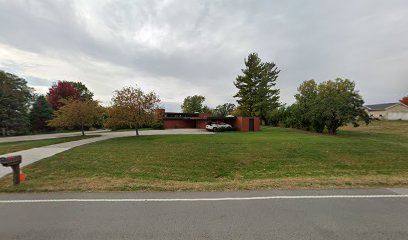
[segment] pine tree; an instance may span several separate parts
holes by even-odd
[[[238,76],[233,84],[238,88],[238,92],[234,97],[238,99],[238,112],[244,116],[258,116],[265,121],[268,113],[269,112],[279,107],[279,89],[275,88],[277,78],[280,71],[276,67],[275,63],[271,62],[262,62],[257,53],[251,53],[245,61],[245,69],[241,69],[243,74]]]
[[[33,131],[41,131],[48,130],[51,128],[47,126],[47,122],[53,118],[53,110],[51,106],[43,95],[39,95],[36,99],[30,111],[30,119],[31,127]]]

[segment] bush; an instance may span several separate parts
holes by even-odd
[[[275,126],[279,126],[284,125],[284,121],[286,120],[287,116],[286,117],[287,113],[286,109],[283,105],[282,107],[275,109],[268,113],[266,119],[266,124],[268,125]]]
[[[235,130],[231,127],[220,127],[222,128],[218,128],[214,131],[217,132],[222,132],[231,131]]]
[[[164,126],[162,122],[158,121],[156,122],[154,122],[151,126],[152,129],[156,130],[160,130],[164,129]]]

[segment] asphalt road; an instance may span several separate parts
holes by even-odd
[[[55,193],[33,194],[0,194],[0,239],[76,239],[247,239],[371,239],[408,239],[408,189],[373,189],[367,190],[281,191],[224,193]]]

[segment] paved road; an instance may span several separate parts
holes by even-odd
[[[22,155],[23,159],[21,166],[23,167],[30,164],[40,160],[54,155],[78,146],[86,144],[109,139],[113,138],[135,136],[135,131],[124,131],[122,132],[93,132],[93,134],[102,135],[98,137],[80,140],[51,145],[46,146],[17,152],[0,155],[0,157],[14,155]],[[168,130],[149,130],[141,131],[138,133],[142,136],[147,135],[163,135],[186,134],[213,134],[209,132],[201,129],[170,129]],[[10,168],[0,167],[0,178],[12,172]],[[21,136],[20,139],[23,139],[31,136]],[[45,137],[51,134],[46,134],[42,136]]]
[[[309,191],[279,191],[228,193],[55,193],[33,194],[0,194],[0,239],[31,239],[35,240],[56,239],[61,240],[76,239],[201,239],[291,239],[295,240],[310,239],[316,240],[321,239],[408,239],[408,189],[373,189],[371,190],[331,190]],[[14,202],[28,199],[40,201],[36,202]]]

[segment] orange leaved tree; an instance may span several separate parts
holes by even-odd
[[[136,134],[138,137],[139,135],[138,129],[145,125],[151,124],[154,120],[154,112],[158,107],[160,100],[158,96],[154,92],[144,93],[140,88],[136,87],[124,87],[123,89],[115,91],[112,99],[113,105],[108,109],[108,113],[109,117],[106,122],[105,126],[109,128],[126,126],[131,128],[135,128]]]
[[[100,122],[103,115],[103,107],[99,105],[98,101],[90,100],[68,100],[64,101],[64,105],[57,110],[54,114],[54,118],[48,122],[48,125],[52,127],[65,127],[69,128],[74,127],[80,127],[83,135],[85,136],[84,127],[89,127],[96,123]]]

